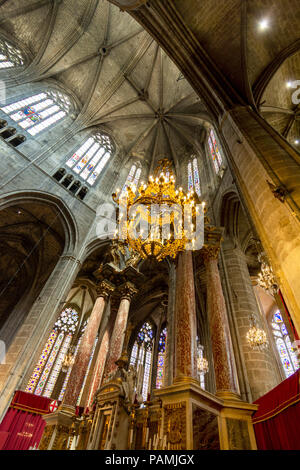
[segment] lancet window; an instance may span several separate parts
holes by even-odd
[[[279,310],[272,316],[271,326],[273,335],[283,369],[287,378],[294,373],[299,367],[299,361],[297,357],[297,349],[293,347],[290,338],[288,331]]]

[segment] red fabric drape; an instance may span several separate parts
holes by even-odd
[[[40,441],[46,424],[41,415],[26,412],[11,408],[10,408],[0,426],[0,432],[8,433],[7,439],[4,442],[1,450],[27,450],[31,447],[38,446]]]
[[[0,426],[0,450],[27,450],[31,447],[38,446],[40,442],[46,423],[42,416],[49,413],[49,406],[53,399],[39,396],[21,391],[16,391],[10,406]],[[81,417],[85,408],[76,406],[76,415]]]
[[[16,391],[10,406],[0,426],[0,450],[27,450],[31,447],[38,446],[40,441],[46,424],[42,417],[43,414],[49,413],[49,405],[52,400],[47,398],[34,395],[19,391]]]
[[[255,402],[259,407],[258,411],[254,414],[253,419],[254,429],[257,441],[258,450],[300,450],[300,378],[299,371],[298,371]]]
[[[297,331],[295,327],[293,322],[286,304],[282,294],[280,290],[280,288],[278,292],[283,305],[289,321],[291,327],[294,333],[295,339],[295,340],[299,340],[300,339]]]

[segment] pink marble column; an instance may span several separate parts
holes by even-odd
[[[63,405],[75,406],[79,396],[94,344],[102,318],[107,300],[113,290],[113,286],[107,281],[102,281],[97,290],[98,297],[96,301],[80,344],[76,357],[68,382],[65,394],[63,400]]]
[[[194,281],[193,260],[191,251],[186,251],[179,254],[176,275],[176,288],[175,311],[175,354],[174,377],[174,383],[188,378],[197,378],[196,334],[196,307]]]
[[[104,370],[106,360],[109,348],[109,332],[107,327],[104,333],[101,343],[93,373],[92,379],[87,402],[87,406],[91,406],[96,392],[99,388],[102,381]]]
[[[105,369],[106,374],[110,373],[117,369],[117,365],[115,363],[120,357],[122,353],[127,323],[131,300],[137,291],[134,286],[131,282],[127,282],[127,283],[123,285],[120,292],[121,296],[121,300],[114,326],[111,338],[107,362]]]
[[[218,247],[208,247],[203,248],[203,256],[206,269],[207,283],[207,302],[208,314],[213,353],[216,385],[216,393],[220,395],[230,393],[237,393],[237,385],[236,381],[233,351],[228,321],[225,301],[222,288],[218,265],[218,255],[219,251]]]

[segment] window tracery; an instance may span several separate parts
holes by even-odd
[[[212,159],[215,171],[218,174],[221,169],[223,162],[222,156],[220,152],[218,144],[213,129],[211,129],[208,139],[208,143],[211,157]]]
[[[271,325],[273,335],[283,369],[286,376],[287,377],[293,374],[299,367],[299,362],[297,356],[297,349],[293,348],[291,342],[289,334],[280,312],[281,311],[276,311],[272,318]]]
[[[113,153],[113,146],[109,137],[103,134],[98,133],[86,140],[82,146],[77,150],[67,162],[66,165],[83,180],[87,182],[90,186],[94,185],[97,179],[107,164]]]
[[[16,47],[11,44],[7,41],[1,37],[0,42],[0,69],[5,69],[22,66],[24,65],[24,58],[22,52]]]
[[[48,91],[50,92],[40,93],[18,101],[6,106],[0,108],[5,114],[9,115],[11,119],[33,136],[37,135],[43,130],[52,126],[68,115],[72,106],[69,98],[61,92],[55,91]]]

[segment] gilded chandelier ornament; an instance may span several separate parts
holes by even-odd
[[[278,284],[273,272],[272,268],[268,262],[268,261],[265,254],[261,252],[258,256],[258,259],[261,264],[261,270],[257,278],[257,283],[265,290],[271,293],[272,294],[276,293],[278,289]]]
[[[246,335],[246,338],[251,348],[255,350],[263,350],[267,349],[268,345],[268,341],[266,332],[261,328],[259,328],[255,321],[253,317],[251,321],[252,325]]]
[[[112,195],[113,199],[119,206],[118,221],[119,229],[115,232],[115,237],[127,244],[130,249],[144,259],[153,259],[159,262],[169,256],[175,259],[179,252],[184,251],[189,244],[192,248],[195,244],[195,238],[191,238],[200,211],[205,212],[205,201],[199,208],[200,200],[194,191],[185,193],[182,188],[176,189],[175,184],[175,177],[172,171],[171,162],[167,159],[162,159],[158,163],[154,176],[150,176],[147,184],[142,183],[138,189],[133,185],[117,191]]]

